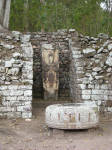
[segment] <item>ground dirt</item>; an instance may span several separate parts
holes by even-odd
[[[0,150],[112,150],[112,120],[110,119],[108,120],[104,119],[100,121],[99,127],[95,129],[83,130],[78,130],[66,131],[53,129],[49,129],[45,124],[44,117],[45,107],[50,104],[46,103],[34,103],[33,112],[33,119],[29,120],[19,119],[13,119],[9,120],[9,119],[5,120],[1,119],[0,122]]]

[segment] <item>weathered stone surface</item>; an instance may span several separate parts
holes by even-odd
[[[21,33],[17,31],[12,31],[12,34],[16,41],[17,39],[17,42],[20,38]]]
[[[3,47],[9,49],[14,49],[14,45],[4,44]]]
[[[99,54],[100,53],[104,50],[104,47],[100,47],[102,48],[98,49],[97,53]]]
[[[69,104],[63,104],[51,105],[46,108],[46,114],[45,112],[46,118],[45,116],[46,121],[46,125],[47,123],[48,127],[62,129],[85,129],[95,127],[97,126],[99,122],[98,109],[95,103],[91,102],[84,102],[86,103],[73,104],[75,103]]]
[[[5,64],[6,69],[7,68],[12,67],[12,61],[6,61]]]
[[[93,71],[97,72],[102,70],[102,68],[100,67],[96,67],[92,69],[94,70]]]
[[[48,44],[49,45],[45,44],[42,47],[42,60],[43,76],[43,81],[44,95],[44,99],[48,99],[50,98],[57,99],[58,97],[58,92],[59,80],[58,78],[59,74],[58,76],[59,72],[59,51],[57,50],[53,50],[52,47],[52,45]],[[51,49],[49,49],[50,47]]]
[[[13,57],[16,58],[21,56],[21,54],[17,52],[15,52],[14,54],[13,52]]]
[[[110,37],[108,35],[103,33],[99,33],[98,36],[98,38],[107,39]]]
[[[27,47],[24,51],[23,49],[25,48],[21,48],[21,44],[23,44],[24,43],[19,42],[21,33],[17,32],[13,32],[12,34],[10,33],[1,34],[0,36],[0,40],[3,42],[0,42],[0,97],[2,97],[0,100],[0,109],[1,117],[5,115],[5,117],[12,118],[29,117],[27,118],[31,117],[32,112],[31,108],[32,96],[32,84],[27,82],[26,83],[27,77],[31,76],[30,77],[30,82],[34,83],[33,82],[32,72],[33,68],[33,52],[32,45],[29,43],[25,43],[24,45]],[[16,42],[13,46],[13,44],[16,39],[18,41],[16,46]],[[24,70],[26,71],[25,73],[29,75],[28,76],[24,76]],[[23,60],[23,56],[25,56],[25,57]]]
[[[53,46],[50,44],[43,44],[42,47],[42,49],[51,50],[53,49]]]
[[[95,55],[96,51],[96,50],[91,48],[87,48],[83,50],[84,55],[88,57],[93,56]]]
[[[30,39],[31,35],[22,35],[21,34],[20,39],[22,43],[26,43],[30,41]]]
[[[75,53],[76,42],[74,42],[74,40],[69,41],[73,44],[69,44],[70,46],[71,51],[73,51],[73,52],[71,56],[79,54],[82,52],[82,56],[78,58],[78,56],[74,57],[72,57],[71,72],[71,88],[71,93],[72,99],[74,102],[86,100],[91,100],[96,101],[97,104],[99,109],[100,109],[100,105],[105,105],[103,104],[98,102],[101,101],[107,101],[110,97],[111,94],[110,89],[112,90],[112,86],[109,85],[110,82],[111,84],[111,78],[112,66],[111,62],[112,62],[111,58],[112,56],[112,51],[111,46],[112,42],[111,38],[108,37],[108,35],[102,34],[100,34],[98,38],[95,41],[95,39],[88,36],[82,36],[81,34],[80,38],[82,50],[79,47],[79,52],[77,53],[78,52]],[[79,69],[81,68],[78,68],[77,61],[79,62],[81,61],[83,65],[83,69],[81,71]],[[89,54],[89,53],[90,52],[86,51],[88,49],[93,49],[93,54],[91,55],[86,55],[86,53]],[[107,106],[103,106],[104,108],[108,110]],[[77,101],[75,97],[79,98],[78,99]],[[76,95],[80,95],[79,97]],[[79,74],[80,72],[80,76]]]
[[[109,43],[108,48],[109,51],[112,50],[112,44],[110,44]]]
[[[33,51],[31,43],[23,43],[25,44],[21,44],[21,45],[23,52],[23,56],[26,57],[33,57]]]
[[[112,57],[108,57],[106,61],[106,63],[108,66],[112,66]]]

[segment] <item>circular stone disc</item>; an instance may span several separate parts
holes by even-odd
[[[95,103],[91,102],[87,102],[85,103],[80,103],[60,104],[51,105],[46,108],[45,114],[45,118],[47,126],[52,128],[65,129],[86,129],[98,126],[99,120],[98,108]]]

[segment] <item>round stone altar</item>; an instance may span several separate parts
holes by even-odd
[[[86,129],[90,128],[97,127],[99,122],[99,118],[98,109],[97,105],[93,102],[86,102],[82,103],[58,104],[51,105],[46,108],[45,115],[45,119],[47,126],[51,128],[64,129]]]

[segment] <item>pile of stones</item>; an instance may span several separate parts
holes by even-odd
[[[109,83],[111,81],[112,67],[112,38],[105,34],[103,34],[99,33],[97,38],[86,36],[84,38],[84,36],[80,38],[82,46],[82,50],[81,52],[84,56],[84,76],[88,78],[89,79],[88,82],[91,83],[95,83],[96,81],[101,84],[102,83]],[[85,46],[86,44],[86,48]]]

